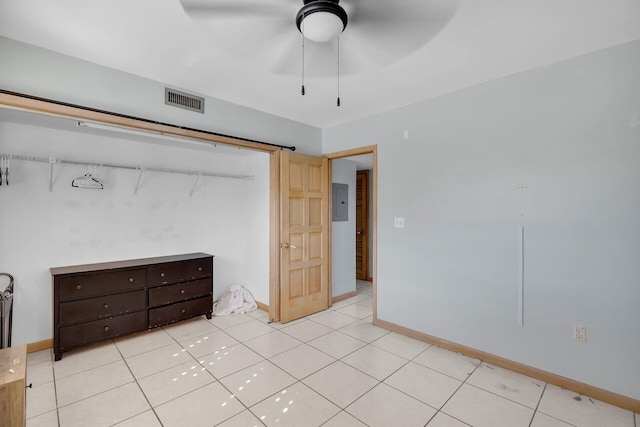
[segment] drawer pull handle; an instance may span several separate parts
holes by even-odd
[[[129,277],[129,282],[133,283],[134,282],[134,278],[133,277]]]
[[[182,288],[180,291],[181,294],[184,294],[185,292],[184,288],[183,290]]]
[[[166,276],[164,272],[162,272],[159,274],[161,275],[159,276],[164,278]]]
[[[197,268],[197,269],[200,273],[203,269],[201,266]]]
[[[105,303],[103,306],[106,310],[107,309],[109,308],[109,305]]]
[[[77,284],[76,287],[77,290],[79,290],[83,287],[79,284]]]
[[[109,331],[109,326],[105,326],[104,329],[104,331]]]
[[[181,309],[181,313],[183,314],[186,313],[186,309],[182,308],[184,309]]]

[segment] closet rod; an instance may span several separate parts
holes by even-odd
[[[203,176],[235,179],[254,180],[254,175],[241,175],[221,173],[196,171],[179,169],[160,168],[137,166],[118,165],[116,164],[89,162],[69,160],[64,160],[53,157],[49,158],[31,156],[13,155],[8,155],[0,154],[0,157],[8,158],[17,160],[57,164],[64,164],[101,167],[131,170],[140,170],[153,172],[189,175],[198,175]]]

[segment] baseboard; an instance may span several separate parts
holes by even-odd
[[[53,347],[53,339],[48,339],[28,344],[27,345],[27,353],[31,353],[36,352],[42,350],[48,349]]]
[[[268,313],[269,311],[269,306],[260,302],[256,301],[256,302],[258,309],[265,311]]]
[[[466,356],[479,359],[486,363],[510,370],[593,398],[637,413],[640,412],[640,401],[620,394],[603,389],[549,372],[482,351],[426,334],[386,321],[374,318],[373,324],[388,330],[449,350],[460,353]]]
[[[355,291],[347,293],[332,298],[332,302],[330,303],[334,304],[340,301],[353,297],[357,295],[357,292]]]

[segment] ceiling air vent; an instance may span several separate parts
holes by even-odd
[[[204,113],[204,98],[178,91],[173,89],[165,88],[165,104],[201,113]]]

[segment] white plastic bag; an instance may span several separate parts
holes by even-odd
[[[213,314],[217,316],[227,315],[233,313],[245,313],[257,309],[257,305],[255,300],[249,290],[239,285],[234,285],[230,287],[229,292],[223,294],[213,306]]]

